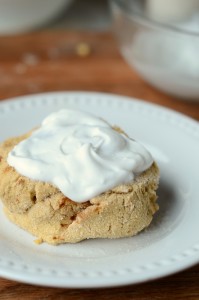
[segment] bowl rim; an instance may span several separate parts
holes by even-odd
[[[128,18],[137,23],[141,25],[149,27],[154,29],[161,30],[174,34],[177,34],[184,35],[187,37],[198,37],[199,39],[199,32],[195,32],[175,27],[171,25],[158,22],[157,21],[145,18],[140,14],[134,11],[135,10],[129,11],[125,6],[125,0],[109,0],[111,5],[116,5]]]

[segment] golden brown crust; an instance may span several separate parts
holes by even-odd
[[[156,162],[146,171],[137,177],[135,181],[127,185],[121,185],[84,203],[77,203],[64,196],[57,188],[50,184],[38,181],[34,181],[22,176],[7,164],[7,156],[9,152],[15,145],[28,136],[28,134],[20,137],[9,139],[0,145],[0,197],[4,204],[6,213],[10,220],[39,238],[51,244],[57,244],[69,242],[73,243],[90,238],[116,238],[130,236],[134,235],[149,225],[152,219],[153,215],[158,209],[156,192],[158,186],[159,176],[159,171]]]

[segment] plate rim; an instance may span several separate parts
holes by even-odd
[[[111,98],[116,98],[121,101],[121,100],[128,101],[136,103],[136,105],[142,105],[152,107],[159,110],[164,110],[164,112],[167,112],[177,116],[182,117],[194,123],[198,126],[199,125],[199,121],[190,116],[176,110],[160,104],[154,102],[150,102],[150,100],[141,99],[136,97],[119,94],[110,93],[106,92],[90,91],[85,91],[77,90],[79,91],[72,90],[68,90],[66,91],[63,90],[59,91],[53,91],[45,92],[30,94],[19,95],[14,97],[4,98],[6,99],[0,99],[0,106],[3,105],[1,106],[7,105],[8,101],[11,105],[11,101],[16,102],[27,101],[30,97],[36,99],[45,96],[60,96],[64,95],[69,96],[74,95],[81,96],[79,95],[88,96],[99,96]]]

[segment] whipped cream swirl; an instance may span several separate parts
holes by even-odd
[[[152,156],[142,145],[122,134],[117,132],[106,122],[87,113],[80,111],[68,109],[64,109],[50,115],[44,119],[40,128],[32,133],[32,135],[15,146],[8,156],[8,164],[16,169],[18,173],[31,179],[50,183],[57,187],[65,196],[76,202],[84,202],[118,185],[127,183],[133,181],[134,177],[149,168],[153,162]]]

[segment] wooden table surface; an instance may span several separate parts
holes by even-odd
[[[20,95],[50,91],[71,90],[111,92],[118,94],[131,96],[168,107],[199,120],[199,102],[184,101],[171,97],[160,92],[151,87],[147,84],[124,62],[119,53],[116,45],[110,33],[88,33],[57,31],[51,32],[39,32],[18,36],[0,37],[0,100]],[[95,299],[118,299],[122,300],[133,299],[199,299],[199,265],[198,265],[187,270],[166,278],[142,284],[123,287],[100,289],[74,289],[52,288],[33,286],[4,279],[0,279],[0,299]],[[89,55],[80,55],[82,51],[82,43],[86,43],[90,50]]]

